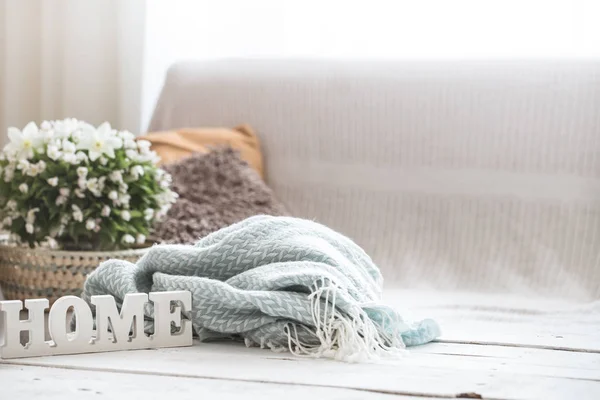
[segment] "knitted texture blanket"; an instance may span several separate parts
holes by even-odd
[[[364,251],[348,238],[324,226],[311,221],[287,217],[255,216],[217,231],[201,239],[194,245],[156,245],[135,264],[119,260],[110,260],[101,264],[86,280],[82,297],[89,303],[91,295],[112,294],[120,305],[126,293],[179,290],[189,290],[192,294],[192,311],[183,317],[191,319],[195,333],[203,340],[219,337],[242,337],[248,346],[256,345],[277,350],[288,350],[297,355],[334,358],[347,361],[361,361],[401,352],[404,347],[426,343],[440,335],[438,324],[429,319],[413,324],[406,323],[398,312],[381,303],[383,280],[379,270]],[[152,308],[148,305],[145,316],[151,320]]]

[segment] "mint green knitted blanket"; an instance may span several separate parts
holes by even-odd
[[[112,294],[120,305],[126,293],[158,291],[189,290],[192,294],[192,311],[186,317],[191,319],[196,334],[203,340],[224,337],[242,338],[248,346],[256,345],[277,350],[288,350],[297,355],[334,358],[347,361],[360,361],[398,353],[406,346],[420,345],[438,337],[440,333],[437,323],[428,319],[409,326],[397,311],[381,303],[383,280],[379,270],[365,252],[348,238],[322,225],[311,221],[286,217],[255,216],[201,238],[195,245],[156,245],[135,264],[119,260],[110,260],[101,264],[86,280],[82,297],[89,303],[91,295]],[[151,319],[152,311],[149,307],[146,318]]]

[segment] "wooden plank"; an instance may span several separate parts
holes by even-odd
[[[600,378],[597,367],[600,355],[587,353],[582,354],[533,349],[497,348],[489,351],[483,346],[478,351],[472,346],[440,344],[434,344],[416,349],[403,359],[369,364],[346,364],[332,361],[297,358],[285,353],[281,354],[231,343],[225,344],[197,344],[191,348],[163,349],[152,351],[133,351],[126,354],[113,353],[24,359],[4,362],[26,365],[55,366],[100,371],[122,371],[163,375],[309,385],[357,389],[391,393],[416,394],[433,397],[454,397],[458,394],[476,392],[487,398],[516,399],[557,399],[572,398],[597,400],[600,396]]]
[[[420,400],[424,398],[399,395],[391,396],[389,394],[334,388],[234,381],[226,381],[210,379],[103,372],[72,370],[55,368],[0,365],[0,383],[1,397],[8,400],[27,399],[75,399],[80,400],[104,398],[128,400],[142,398],[158,398],[184,400],[210,399],[231,400],[248,399],[305,400],[311,398],[320,398],[344,400],[349,399],[384,400],[394,397],[399,400]]]
[[[600,353],[600,302],[586,304],[562,300],[512,295],[446,292],[415,290],[401,290],[389,287],[384,293],[384,300],[389,304],[394,306],[411,319],[433,318],[439,322],[442,330],[442,336],[438,341],[452,343],[474,343],[594,352]]]

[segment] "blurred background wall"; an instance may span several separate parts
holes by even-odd
[[[23,127],[28,121],[74,117],[97,124],[106,121],[119,128],[138,132],[145,131],[167,68],[175,61],[183,59],[212,59],[228,57],[275,57],[422,59],[473,58],[561,58],[600,57],[600,1],[589,0],[252,0],[0,0],[0,144],[4,141],[7,126]]]

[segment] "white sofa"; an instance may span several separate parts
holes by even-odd
[[[366,249],[382,269],[386,282],[386,300],[415,318],[433,317],[439,321],[444,335],[436,342],[413,349],[405,358],[373,364],[346,364],[325,360],[311,360],[233,344],[201,344],[187,348],[107,354],[60,356],[14,362],[32,366],[53,366],[38,383],[30,384],[36,370],[0,369],[0,375],[35,394],[40,387],[64,378],[90,390],[116,396],[161,395],[182,399],[210,395],[215,398],[305,399],[309,397],[344,399],[488,398],[499,399],[600,399],[600,61],[459,62],[401,62],[226,60],[215,62],[179,64],[170,69],[149,130],[159,130],[185,126],[232,126],[245,122],[254,127],[262,141],[269,185],[295,215],[315,219],[345,233]]]

